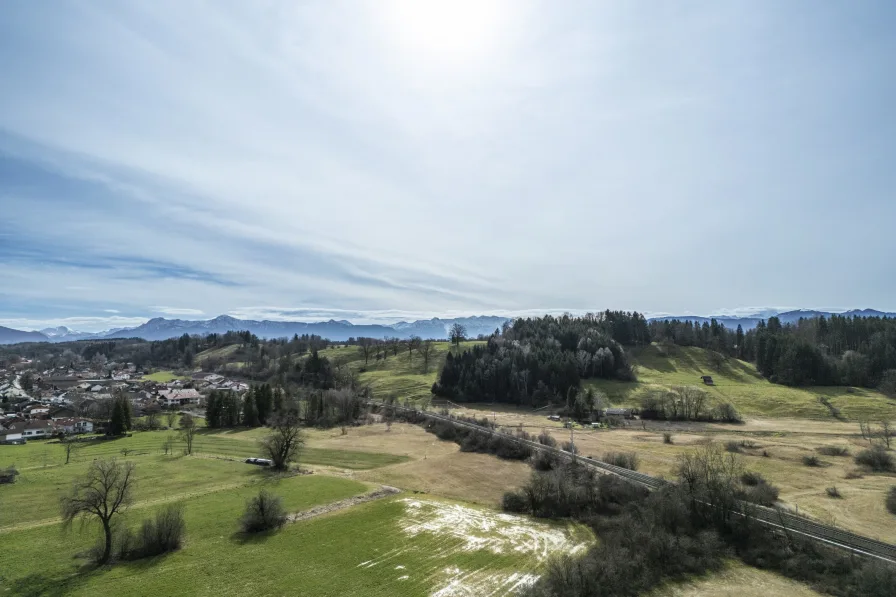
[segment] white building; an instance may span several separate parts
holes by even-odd
[[[67,434],[73,434],[92,433],[94,429],[93,421],[81,418],[66,418],[64,419],[56,419],[55,422],[56,431],[63,431]]]
[[[194,389],[169,389],[169,390],[159,390],[159,399],[165,407],[176,407],[200,403],[201,395]]]

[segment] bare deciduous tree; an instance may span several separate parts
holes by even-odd
[[[66,436],[60,441],[65,453],[65,464],[69,464],[71,457],[77,450],[80,446],[79,442],[73,438]]]
[[[196,423],[192,415],[185,413],[180,418],[181,436],[186,444],[186,453],[191,456],[193,448],[193,443],[197,429]]]
[[[432,340],[426,340],[421,342],[418,350],[423,360],[423,371],[427,372],[433,348],[433,344]]]
[[[170,411],[166,413],[166,418],[167,424],[169,428],[173,428],[177,419],[177,411]]]
[[[458,350],[459,348],[459,343],[466,339],[467,332],[466,327],[459,323],[454,323],[451,327],[449,331],[449,336],[451,341]]]
[[[415,350],[419,350],[422,341],[419,336],[413,336],[408,339],[407,345],[409,356],[409,362],[413,361],[412,360],[413,353]]]
[[[130,462],[121,463],[113,459],[92,461],[85,478],[76,480],[70,493],[61,499],[61,510],[63,521],[68,525],[79,518],[86,522],[96,517],[102,525],[104,536],[104,548],[97,561],[101,564],[108,562],[112,552],[113,524],[114,517],[132,503],[135,480],[135,465]]]
[[[364,358],[365,362],[365,366],[368,364],[370,356],[373,350],[374,344],[374,339],[363,337],[359,337],[358,340],[359,352]]]
[[[881,428],[880,435],[883,439],[888,449],[891,447],[891,439],[894,434],[893,426],[891,420],[885,419],[880,422]]]
[[[304,443],[301,427],[301,422],[297,413],[292,411],[288,411],[276,414],[270,422],[271,434],[262,441],[262,453],[271,460],[276,470],[287,470],[291,462],[297,462],[300,450]]]
[[[145,413],[147,420],[147,425],[150,430],[155,430],[158,426],[158,420],[161,413],[161,407],[157,404],[149,404],[145,409]]]

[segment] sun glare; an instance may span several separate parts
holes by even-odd
[[[396,44],[403,53],[408,53],[414,58],[440,62],[445,65],[466,66],[489,57],[501,33],[502,25],[509,16],[509,5],[496,0],[393,0],[378,5],[378,10],[385,19],[391,41]]]

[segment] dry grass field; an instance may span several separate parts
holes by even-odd
[[[695,579],[687,582],[666,585],[650,593],[648,597],[818,597],[822,595],[803,584],[769,572],[732,562],[729,568],[719,573],[706,578]]]
[[[378,468],[374,470],[346,473],[359,480],[394,486],[413,492],[420,492],[494,507],[498,505],[504,492],[517,488],[530,476],[531,470],[527,464],[516,461],[502,461],[490,455],[461,452],[454,442],[441,441],[416,425],[396,423],[387,431],[385,424],[377,424],[348,429],[345,436],[339,430],[313,431],[309,433],[308,445],[330,450],[340,449],[394,454],[409,457],[409,461]]]
[[[710,441],[725,444],[730,441],[741,443],[740,452],[746,469],[759,472],[781,489],[780,500],[783,505],[824,522],[896,544],[896,518],[885,509],[884,496],[889,487],[896,485],[896,474],[864,472],[855,464],[853,456],[870,444],[860,436],[857,423],[832,422],[792,419],[749,419],[742,425],[649,422],[644,429],[640,421],[629,421],[627,428],[608,430],[592,430],[577,426],[574,432],[575,443],[582,455],[600,459],[605,452],[636,452],[640,460],[639,470],[656,476],[673,477],[679,455]],[[469,405],[452,413],[479,417],[486,416],[507,427],[522,425],[527,431],[537,433],[544,428],[559,441],[569,441],[570,433],[561,423],[548,421],[544,414],[507,408],[497,409],[490,405]],[[843,446],[851,453],[844,457],[824,456],[817,451],[823,446]],[[821,461],[821,467],[804,466],[802,459],[808,455],[817,455]],[[830,487],[837,487],[843,498],[830,498],[825,491]],[[671,431],[673,444],[664,444],[663,431]],[[861,471],[859,478],[847,478],[847,473]]]

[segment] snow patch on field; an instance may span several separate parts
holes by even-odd
[[[478,572],[466,572],[458,568],[454,567],[444,569],[445,578],[443,586],[430,595],[433,597],[487,597],[511,594],[536,582],[540,576],[529,574],[518,573],[506,574],[498,574]]]
[[[426,533],[451,536],[463,540],[463,551],[488,550],[495,554],[510,553],[532,555],[540,562],[557,553],[572,553],[584,549],[584,545],[573,542],[564,530],[523,517],[471,508],[460,505],[410,499],[404,499],[406,514],[401,523],[403,530],[410,536]]]

